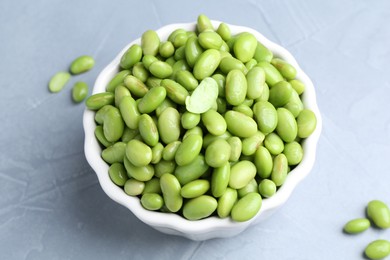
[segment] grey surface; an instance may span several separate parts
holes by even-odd
[[[364,216],[364,207],[369,200],[377,198],[389,203],[390,156],[390,65],[390,1],[319,1],[254,1],[119,1],[1,0],[0,5],[0,84],[1,88],[0,119],[0,259],[146,259],[362,259],[362,252],[367,243],[378,238],[390,238],[390,231],[371,229],[360,235],[348,236],[341,232],[343,224],[349,219]],[[101,189],[83,154],[82,104],[74,104],[71,100],[71,85],[77,80],[84,80],[92,86],[100,70],[129,42],[148,29],[156,29],[169,23],[194,21],[199,13],[204,13],[213,19],[253,27],[269,38],[290,50],[315,84],[319,106],[323,117],[323,133],[319,143],[317,162],[311,174],[299,186],[285,206],[268,220],[233,238],[197,242],[162,234],[143,224],[126,209],[110,200]],[[90,72],[73,78],[67,88],[58,94],[48,93],[47,81],[57,71],[67,69],[71,59],[83,54],[90,54],[96,58],[96,67]]]

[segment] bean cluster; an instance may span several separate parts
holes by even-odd
[[[316,128],[316,115],[304,106],[300,97],[306,87],[296,77],[296,69],[281,58],[277,57],[248,31],[233,36],[228,25],[221,22],[216,30],[206,16],[200,14],[195,32],[177,28],[163,41],[155,31],[149,30],[142,35],[140,44],[133,44],[122,56],[118,73],[109,81],[105,92],[90,96],[86,101],[86,107],[96,111],[95,120],[97,124],[95,134],[102,147],[102,158],[110,165],[108,173],[112,181],[131,196],[138,196],[143,207],[149,210],[177,213],[190,220],[197,220],[213,215],[223,218],[230,217],[235,221],[246,221],[254,217],[261,208],[262,198],[271,197],[284,182],[288,174],[303,158],[302,140],[308,137]]]
[[[368,203],[366,210],[367,218],[360,218],[354,219],[348,222],[344,226],[344,232],[351,234],[355,234],[360,233],[368,229],[371,225],[370,219],[376,227],[381,229],[385,229],[390,228],[390,210],[387,205],[383,202],[379,200],[373,200]],[[365,255],[370,259],[382,259],[390,254],[390,241],[382,239],[378,239],[369,243],[365,249]]]

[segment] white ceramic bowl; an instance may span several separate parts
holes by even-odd
[[[109,165],[102,160],[101,155],[101,149],[94,135],[94,130],[96,126],[94,119],[95,112],[86,109],[83,118],[83,123],[85,134],[85,153],[87,161],[96,173],[100,184],[105,193],[113,200],[126,207],[143,222],[160,231],[168,234],[179,235],[194,240],[203,240],[220,237],[228,237],[236,235],[240,233],[250,226],[260,222],[270,216],[275,210],[283,205],[289,197],[294,188],[308,175],[312,168],[315,161],[316,149],[317,144],[322,128],[322,122],[319,110],[317,106],[315,90],[310,79],[301,69],[292,55],[284,48],[270,41],[261,34],[253,29],[241,26],[229,25],[233,35],[245,31],[252,33],[255,37],[273,52],[275,57],[280,57],[294,66],[297,70],[297,78],[305,84],[306,88],[302,97],[304,105],[315,113],[317,118],[317,127],[313,134],[303,142],[304,155],[301,163],[289,173],[285,182],[275,195],[268,199],[264,199],[261,209],[255,217],[248,221],[239,223],[233,221],[229,218],[223,219],[212,217],[196,221],[189,221],[176,214],[156,212],[146,210],[142,207],[138,198],[126,195],[122,188],[115,185],[110,179],[108,173]],[[136,43],[140,44],[140,38],[126,45],[123,49],[115,58],[99,75],[95,83],[93,90],[93,94],[105,91],[105,88],[110,79],[119,71],[119,64],[121,57],[124,53],[132,44]],[[173,24],[162,27],[157,32],[161,40],[166,40],[171,32],[178,28],[182,28],[186,30],[195,30],[197,23],[188,23],[184,24]],[[219,21],[211,21],[216,29],[220,23]]]

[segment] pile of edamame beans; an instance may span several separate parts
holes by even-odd
[[[140,44],[133,44],[123,55],[120,62],[120,70],[107,85],[105,92],[90,96],[86,101],[86,107],[96,111],[95,118],[96,124],[95,135],[102,147],[102,158],[110,165],[108,174],[113,182],[124,189],[125,194],[139,197],[143,207],[149,210],[176,213],[189,220],[197,220],[212,216],[223,218],[230,217],[235,221],[246,221],[254,217],[261,208],[262,199],[271,197],[284,182],[288,174],[303,158],[302,140],[308,137],[316,128],[316,115],[305,107],[300,97],[305,90],[304,84],[296,78],[296,69],[281,58],[275,56],[248,31],[233,36],[228,25],[221,23],[216,30],[207,16],[199,15],[195,31],[175,29],[164,42],[155,31],[149,30],[142,35]]]

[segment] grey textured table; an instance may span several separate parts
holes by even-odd
[[[389,203],[390,156],[390,65],[390,1],[319,1],[257,1],[253,0],[237,1],[119,1],[1,0],[0,5],[0,84],[1,88],[0,115],[0,259],[142,259],[363,259],[362,253],[366,244],[377,238],[390,238],[390,231],[371,229],[360,235],[348,236],[341,232],[343,224],[349,219],[364,216],[364,207],[369,200],[377,198]],[[194,21],[199,13],[204,13],[213,19],[252,27],[291,51],[315,85],[324,125],[315,166],[308,178],[301,183],[285,206],[268,220],[233,238],[196,242],[160,233],[142,223],[126,209],[110,200],[102,191],[92,170],[86,162],[83,152],[82,114],[85,105],[72,103],[70,85],[77,80],[85,80],[92,86],[100,70],[129,42],[148,29],[156,29],[169,23]],[[73,78],[67,88],[58,94],[48,93],[47,81],[57,71],[67,69],[71,59],[83,54],[90,54],[96,58],[97,64],[91,72]]]

